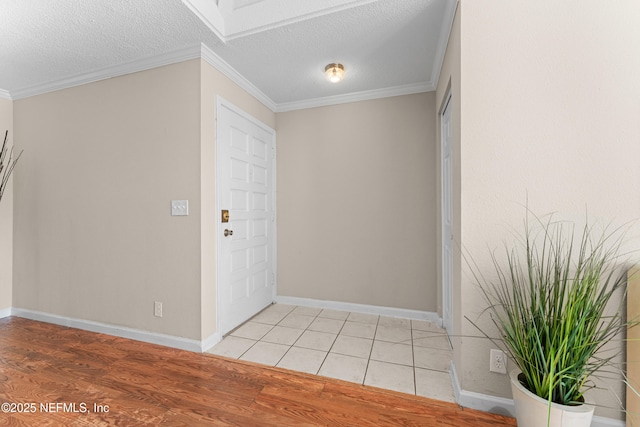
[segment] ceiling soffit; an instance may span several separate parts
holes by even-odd
[[[229,0],[181,0],[196,15],[224,42],[313,18],[319,16],[341,11],[374,2],[379,0]]]

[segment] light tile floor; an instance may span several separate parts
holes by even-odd
[[[273,304],[228,335],[209,352],[214,354],[309,373],[446,401],[454,401],[449,369],[452,355],[449,339],[443,330],[430,322],[282,304]]]

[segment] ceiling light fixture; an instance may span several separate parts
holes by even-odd
[[[341,81],[344,77],[344,73],[345,73],[343,65],[338,63],[330,63],[325,68],[325,74],[329,81],[335,83]]]

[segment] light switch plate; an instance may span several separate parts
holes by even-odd
[[[184,216],[188,215],[188,200],[172,200],[171,203],[171,215],[174,216]]]

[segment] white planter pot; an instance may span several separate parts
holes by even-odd
[[[594,406],[586,404],[577,406],[568,406],[552,403],[549,424],[547,424],[549,414],[548,409],[548,402],[532,393],[528,390],[519,382],[517,378],[520,371],[516,369],[510,372],[511,385],[516,414],[517,423],[518,427],[590,427],[594,410]]]

